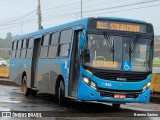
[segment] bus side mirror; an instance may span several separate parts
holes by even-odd
[[[85,36],[86,33],[84,29],[82,33],[82,35],[81,33],[79,44],[79,48],[83,50],[85,45],[86,35]]]

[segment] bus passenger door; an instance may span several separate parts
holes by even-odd
[[[49,93],[50,91],[49,82],[50,78],[49,80],[50,74],[50,67],[49,60],[47,56],[48,56],[48,47],[50,38],[50,34],[44,34],[42,37],[39,47],[39,56],[37,62],[37,67],[36,71],[37,69],[36,78],[37,90],[39,90],[45,93]]]
[[[69,86],[68,95],[72,97],[77,97],[78,87],[78,81],[79,77],[80,65],[79,48],[78,50],[79,46],[78,48],[79,40],[80,36],[82,32],[82,30],[76,30],[78,31],[74,31],[73,45],[72,49],[71,58],[70,68],[69,77]]]
[[[41,38],[36,38],[34,41],[33,53],[32,60],[31,74],[31,88],[33,88],[37,86],[36,83],[36,77],[37,69],[35,68],[37,68],[38,54],[40,47],[40,42]]]

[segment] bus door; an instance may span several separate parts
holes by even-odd
[[[50,80],[50,63],[48,57],[48,47],[50,38],[50,34],[48,33],[44,35],[43,34],[39,47],[39,56],[37,62],[37,66],[36,70],[37,70],[36,76],[37,76],[36,78],[37,90],[41,90],[42,92],[49,93],[50,91],[50,86],[49,88],[50,84],[49,82]]]
[[[37,68],[36,70],[37,65],[38,57],[40,46],[40,42],[41,38],[35,38],[34,42],[33,53],[32,60],[31,73],[31,88],[33,88],[37,86],[36,83],[36,74],[37,70],[36,72]]]
[[[79,48],[79,42],[80,36],[82,32],[82,30],[75,30],[74,32],[73,45],[72,50],[71,57],[70,61],[71,59],[70,65],[69,78],[68,95],[71,97],[77,97],[78,89],[78,81],[79,77],[80,65]]]

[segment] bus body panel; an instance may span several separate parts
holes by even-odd
[[[60,75],[65,74],[67,74],[62,71],[64,71],[63,69],[65,68],[61,67],[58,66],[59,63],[60,64],[58,59],[56,58],[52,59],[47,59],[49,60],[51,65],[50,64],[50,69],[51,69],[50,73],[47,73],[47,75],[46,74],[42,72],[42,74],[40,75],[36,75],[36,77],[41,77],[39,78],[41,79],[37,78],[35,87],[41,88],[42,88],[42,90],[46,91],[53,94],[55,93],[55,87],[56,80],[59,74]],[[30,87],[31,83],[30,78],[31,80],[31,67],[32,59],[12,59],[11,57],[10,68],[10,80],[12,80],[18,84],[21,85],[23,71],[24,72],[27,74],[27,86]],[[81,29],[83,25],[84,26],[85,26],[84,30],[85,28],[87,31],[87,27],[88,19],[90,18],[87,18],[85,19],[70,23],[59,26],[54,27],[42,30],[36,31],[38,32],[30,33],[25,35],[19,36],[15,36],[13,41],[20,40],[32,37],[37,38],[41,37],[43,34],[56,31],[62,30],[71,27],[69,28],[77,29]],[[41,84],[42,84],[42,77],[45,78],[46,75],[49,80],[45,79],[47,80],[47,83],[44,83],[48,86],[46,88],[43,84],[42,87],[38,86]],[[55,68],[55,65],[59,67],[59,70],[58,72],[54,72],[58,70],[53,68]],[[54,79],[50,77],[53,77],[55,74]],[[55,63],[56,60],[58,64],[56,64]],[[16,65],[20,63],[20,65],[18,66]],[[17,78],[18,74],[19,74],[18,80]],[[17,71],[18,69],[20,71],[18,72]],[[41,60],[39,61],[43,61],[45,60]],[[67,93],[66,91],[66,95],[67,97]],[[47,70],[49,71],[48,67]],[[45,89],[43,88],[44,86],[45,88]],[[15,69],[16,71],[14,71]],[[63,75],[65,76],[67,75]],[[40,84],[38,85],[36,84]],[[54,87],[52,87],[53,85]],[[49,67],[49,64],[48,65]],[[69,66],[68,67],[69,69]],[[48,87],[49,86],[51,87]]]
[[[55,94],[55,89],[56,81],[59,75],[62,75],[65,82],[66,78],[67,80],[66,74],[67,70],[65,69],[64,68],[65,63],[65,59],[50,59],[49,61],[48,59],[46,63],[44,59],[43,62],[45,62],[45,64],[41,63],[40,63],[38,67],[40,68],[38,68],[39,72],[38,70],[37,85],[37,89],[42,91],[43,92]]]
[[[21,85],[23,72],[26,73],[27,79],[27,85],[30,86],[30,80],[31,76],[30,78],[31,74],[31,59],[18,59],[20,60],[13,59],[12,61],[11,59],[10,65],[13,67],[10,67],[10,72],[11,70],[10,75],[10,80],[13,80],[15,82],[19,85]],[[15,72],[12,72],[13,71]]]
[[[149,82],[151,81],[152,77],[152,75],[149,75],[146,80],[145,78],[143,81],[133,82],[131,82],[117,81],[102,79],[98,78],[90,74],[84,69],[81,67],[82,74],[81,78],[83,76],[85,76],[90,79],[96,83],[98,87],[103,88],[111,89],[120,90],[142,90],[144,85],[145,85]],[[122,87],[119,86],[122,85]],[[81,79],[80,81],[82,81]],[[108,85],[109,84],[111,85]]]
[[[50,93],[49,81],[50,79],[49,80],[50,76],[50,72],[48,71],[50,71],[50,67],[48,59],[40,59],[38,60],[37,77],[38,75],[37,80],[37,88],[38,90],[42,90],[43,92]]]
[[[79,88],[78,100],[87,101],[99,101],[103,102],[122,103],[149,103],[150,97],[150,88],[149,88],[144,92],[137,97],[139,98],[131,98],[119,99],[111,97],[104,97],[100,96],[99,92],[96,91],[84,83],[81,83],[80,87]]]
[[[143,86],[147,84],[147,83],[151,81],[152,77],[150,74],[147,79],[139,82],[124,82],[116,81],[106,80],[100,79],[92,75],[85,70],[81,67],[81,69],[82,75],[80,76],[79,83],[79,89],[78,100],[86,100],[101,101],[112,102],[110,101],[119,102],[141,102],[148,103],[150,99],[150,88],[149,88],[144,92],[142,92]],[[112,90],[111,92],[111,94],[113,90],[118,91],[117,93],[122,94],[126,92],[118,92],[122,90],[124,91],[126,90],[129,91],[133,91],[137,90],[141,91],[141,94],[137,97],[139,98],[131,98],[119,99],[115,99],[112,97],[104,97],[100,96],[100,91],[99,93],[98,88],[102,88],[108,92],[108,91]],[[82,81],[83,77],[84,76],[88,78],[92,81],[94,81],[97,85],[97,90],[95,90]],[[144,99],[145,95],[148,98]],[[131,92],[127,94],[132,94],[132,92]],[[110,85],[112,86],[107,86]]]
[[[64,77],[63,78],[65,86],[65,95],[67,98],[68,94],[69,75],[70,63],[70,58],[72,50],[73,42],[74,31],[80,30],[83,28],[83,25],[76,25],[71,28],[73,31],[73,33],[71,43],[70,53],[68,57],[68,58],[59,57],[55,58],[40,59],[38,60],[37,73],[37,79],[36,77],[37,85],[37,90],[41,90],[43,92],[54,94],[55,94],[55,89],[57,80],[60,75]]]
[[[138,96],[139,97],[135,98],[115,99],[114,97],[102,97],[99,92],[98,89],[99,88],[117,90],[127,90],[129,91],[140,90],[142,91],[144,85],[151,81],[151,75],[148,76],[146,80],[143,80],[139,82],[125,82],[106,80],[101,79],[94,76],[86,71],[82,66],[82,61],[80,61],[79,79],[77,79],[78,83],[78,87],[77,98],[73,90],[70,96],[68,93],[69,89],[69,81],[71,57],[73,42],[74,38],[72,37],[70,52],[68,58],[59,58],[61,57],[52,58],[38,59],[36,69],[36,74],[35,85],[36,89],[41,91],[47,93],[55,94],[55,89],[57,80],[59,76],[63,76],[62,77],[64,81],[65,89],[65,97],[74,97],[78,100],[91,101],[97,101],[121,103],[134,102],[147,103],[149,102],[150,92],[150,87],[145,91],[138,95]],[[25,72],[27,76],[27,87],[31,88],[31,68],[32,62],[36,62],[31,59],[11,59],[10,66],[10,79],[21,85],[22,76],[23,72]],[[14,40],[14,41],[24,39],[24,38],[35,37],[37,36],[40,37],[47,33],[50,33],[54,31],[59,31],[64,29],[69,28],[73,29],[73,36],[77,25],[77,30],[79,25],[80,26],[84,26],[85,31],[87,32],[88,22],[91,18],[87,18],[78,21],[54,27],[48,29],[42,30],[29,34],[21,36],[16,36]],[[83,77],[88,77],[86,78],[90,79],[96,83],[98,87],[96,91],[88,85],[82,81]],[[144,23],[146,22],[127,19],[120,19],[116,18],[113,20],[120,20],[130,22],[128,21],[135,22]],[[110,18],[111,21],[114,18]],[[81,29],[81,27],[78,28]]]

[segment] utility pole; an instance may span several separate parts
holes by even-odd
[[[41,5],[40,0],[38,0],[38,7],[37,11],[38,17],[38,28],[39,30],[43,29],[41,22],[42,22],[41,9]]]
[[[82,0],[81,1],[81,20],[82,18]]]

